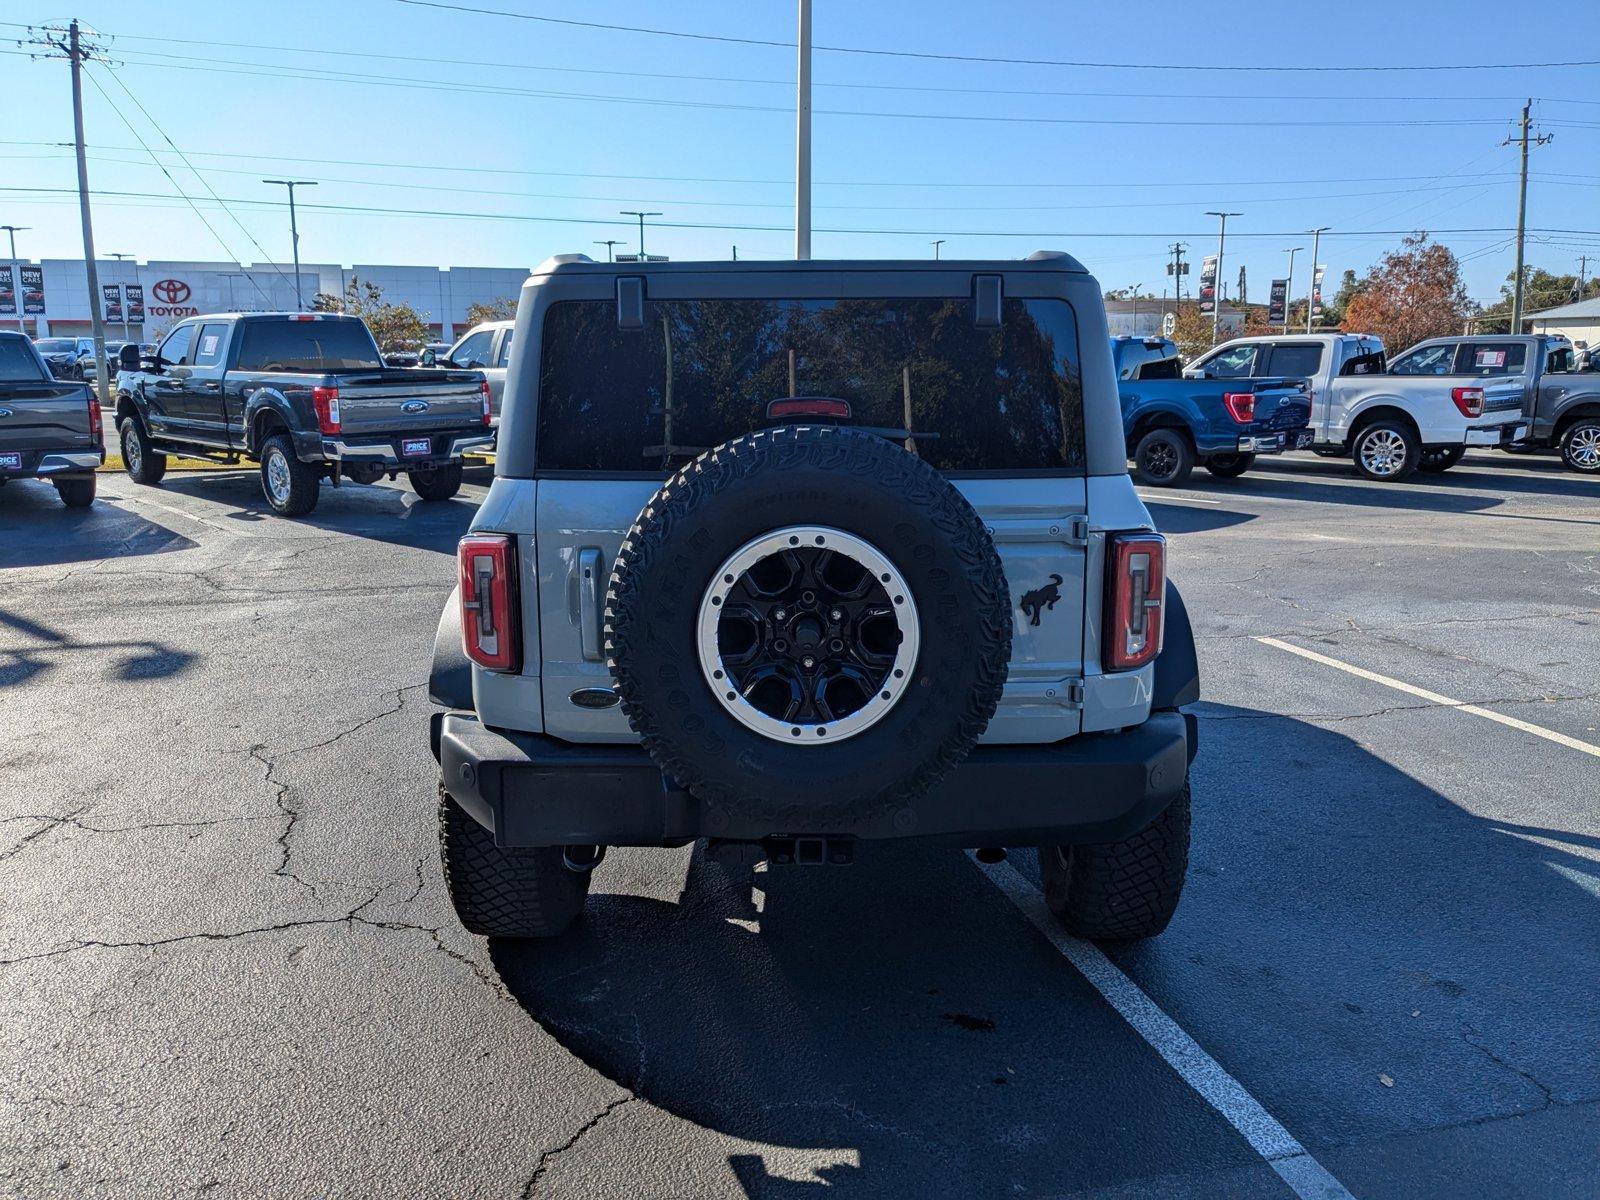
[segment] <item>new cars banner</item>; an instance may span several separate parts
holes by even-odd
[[[126,284],[124,288],[126,303],[126,320],[130,323],[142,323],[145,319],[143,286],[136,284]]]
[[[15,315],[17,312],[15,286],[12,265],[0,265],[0,315]]]
[[[1268,324],[1283,324],[1286,320],[1286,310],[1288,279],[1273,279],[1270,286]]]
[[[20,279],[22,294],[23,312],[28,315],[42,315],[45,311],[45,297],[42,267],[22,265],[20,269]]]
[[[1215,312],[1216,300],[1216,288],[1218,261],[1217,256],[1211,255],[1203,258],[1200,286],[1200,311],[1202,315],[1211,315]]]
[[[1318,319],[1323,313],[1322,304],[1321,285],[1326,268],[1326,264],[1315,264],[1313,273],[1311,307],[1311,316]]]
[[[121,284],[106,284],[102,286],[104,305],[104,314],[103,319],[108,322],[120,323],[124,321]]]

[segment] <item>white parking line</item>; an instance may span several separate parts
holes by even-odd
[[[225,534],[235,535],[241,532],[235,528],[231,529],[207,517],[169,505],[145,496],[129,497],[105,497],[109,500],[123,503],[135,508],[143,506],[151,507],[188,520],[205,525]]]
[[[1168,501],[1212,505],[1219,505],[1223,502],[1218,499],[1185,496],[1171,493],[1150,494],[1139,491],[1140,498],[1148,502],[1164,502]]]
[[[1353,1200],[1350,1192],[1319,1163],[1264,1107],[1094,944],[1065,933],[1051,913],[1040,891],[1008,862],[977,865],[1144,1040],[1251,1145],[1301,1200]]]
[[[1600,757],[1600,745],[1583,741],[1544,727],[1468,703],[1458,701],[1423,688],[1349,664],[1314,651],[1268,636],[1258,636],[1254,640],[1356,676],[1443,706],[1454,708],[1593,756]]]

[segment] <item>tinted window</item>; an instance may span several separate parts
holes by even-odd
[[[1254,345],[1245,345],[1224,350],[1208,360],[1203,365],[1204,376],[1208,378],[1248,378],[1254,374],[1258,347]]]
[[[35,341],[35,345],[42,354],[62,354],[75,352],[75,343],[72,339],[62,338],[48,338]]]
[[[172,332],[163,343],[158,353],[164,362],[173,365],[182,364],[188,362],[195,329],[194,325],[183,325]]]
[[[207,324],[201,328],[199,339],[194,352],[194,363],[200,366],[215,366],[221,362],[226,347],[227,327],[221,324]]]
[[[1313,376],[1320,370],[1322,347],[1316,344],[1275,344],[1272,348],[1264,373],[1277,377],[1302,378]]]
[[[241,370],[271,372],[314,371],[380,368],[383,364],[375,343],[363,322],[345,319],[308,321],[288,319],[284,320],[257,320],[243,322],[242,340],[236,367]]]
[[[1405,354],[1395,361],[1390,370],[1391,375],[1446,375],[1452,372],[1457,346],[1453,342],[1423,347]]]
[[[969,300],[750,300],[648,302],[643,330],[619,330],[613,301],[576,301],[553,304],[544,321],[537,461],[541,469],[625,472],[657,471],[734,437],[768,425],[766,405],[790,395],[846,399],[855,427],[906,428],[931,436],[915,440],[917,452],[939,470],[1084,470],[1082,392],[1075,320],[1069,304],[1058,300],[1006,300],[1000,329],[975,328]]]
[[[1454,373],[1486,377],[1494,377],[1521,374],[1526,360],[1526,346],[1521,343],[1467,343],[1462,345],[1460,355]]]
[[[49,378],[34,354],[21,338],[0,338],[0,379],[11,381],[37,381]]]
[[[454,363],[463,367],[476,363],[480,365],[487,365],[493,333],[488,329],[471,334],[458,344],[449,356]]]

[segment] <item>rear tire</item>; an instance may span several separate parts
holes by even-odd
[[[1236,478],[1243,475],[1255,462],[1257,456],[1253,453],[1216,454],[1206,460],[1204,465],[1212,475],[1221,478]]]
[[[1441,473],[1457,465],[1464,457],[1464,447],[1448,447],[1436,449],[1425,450],[1421,453],[1418,464],[1418,470],[1431,473]]]
[[[462,480],[463,464],[459,459],[445,466],[433,469],[408,471],[407,476],[412,488],[424,501],[442,501],[451,499],[458,493]]]
[[[97,481],[94,475],[80,477],[62,478],[53,481],[63,504],[69,508],[86,508],[92,505],[96,495]]]
[[[1175,912],[1185,879],[1190,838],[1191,810],[1190,784],[1186,778],[1182,791],[1149,826],[1125,839],[1109,843],[1042,847],[1038,852],[1046,902],[1064,927],[1077,936],[1106,942],[1150,938],[1164,931]]]
[[[1357,472],[1365,478],[1380,483],[1399,482],[1416,470],[1421,454],[1420,440],[1414,428],[1397,420],[1381,419],[1362,427],[1352,440],[1351,448],[1352,458]]]
[[[271,507],[282,516],[296,517],[308,514],[317,506],[320,490],[320,474],[316,468],[299,460],[295,454],[291,437],[286,434],[277,434],[267,440],[261,449],[260,470],[263,494]]]
[[[1187,437],[1179,431],[1169,428],[1158,428],[1146,433],[1139,441],[1134,451],[1135,475],[1144,484],[1159,487],[1180,487],[1188,481],[1194,467],[1195,455]]]
[[[153,449],[140,420],[135,415],[123,419],[120,428],[120,439],[124,468],[132,481],[141,485],[153,486],[159,484],[168,469],[168,456]]]
[[[470,933],[491,937],[520,938],[552,938],[566,931],[581,913],[589,888],[590,872],[576,872],[565,866],[561,847],[506,849],[495,846],[493,836],[441,791],[438,818],[443,875],[457,918]]]
[[[1563,432],[1560,443],[1560,449],[1563,462],[1568,469],[1587,474],[1600,473],[1600,418],[1584,416]]]

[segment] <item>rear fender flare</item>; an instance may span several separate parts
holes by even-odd
[[[1152,700],[1152,710],[1172,709],[1197,702],[1200,696],[1197,655],[1192,627],[1184,603],[1176,586],[1169,581],[1166,586],[1163,610],[1164,614],[1163,647],[1155,661]]]
[[[460,613],[460,591],[458,586],[451,594],[438,622],[429,681],[429,696],[433,703],[455,710],[473,710],[472,665],[464,650]]]
[[[293,411],[286,397],[274,388],[262,386],[249,395],[245,401],[243,418],[246,437],[246,451],[253,455],[259,455],[263,439],[260,434],[266,423],[265,414],[270,413],[275,415],[287,431],[292,433],[295,428]]]

